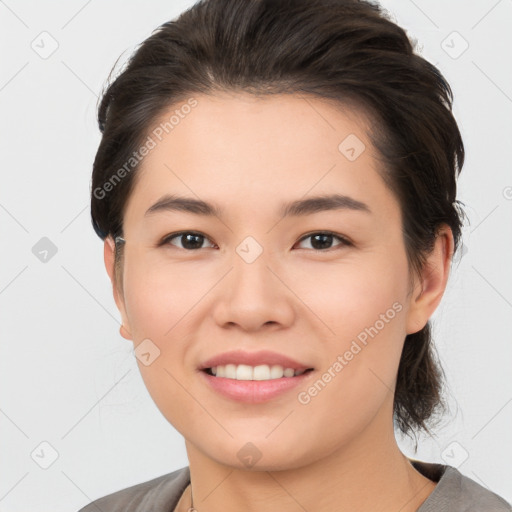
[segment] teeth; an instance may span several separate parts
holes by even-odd
[[[292,368],[285,368],[279,365],[261,365],[253,367],[248,365],[240,364],[241,365],[230,364],[225,365],[219,365],[210,369],[213,374],[218,377],[223,377],[236,380],[269,380],[278,379],[284,377],[291,377],[303,374],[306,370],[295,370]]]

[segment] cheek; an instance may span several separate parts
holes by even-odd
[[[406,262],[399,254],[387,257],[368,259],[364,265],[351,265],[350,270],[340,267],[338,272],[331,268],[327,276],[310,278],[311,284],[316,281],[318,294],[310,293],[305,301],[321,318],[324,323],[329,326],[329,335],[323,339],[324,357],[322,370],[328,383],[329,392],[322,391],[322,400],[326,408],[331,401],[341,404],[345,411],[357,410],[371,414],[393,387],[406,333],[406,316],[407,268]],[[318,282],[326,282],[326,287],[318,288]]]
[[[404,315],[399,315],[399,310],[405,310],[405,301],[407,289],[407,264],[403,254],[397,252],[393,254],[368,254],[363,257],[355,256],[336,262],[308,264],[306,268],[293,270],[297,275],[289,278],[294,284],[294,291],[328,329],[321,328],[327,335],[327,339],[335,343],[343,344],[377,323],[378,330],[387,333],[382,337],[393,336],[391,332],[401,332]]]
[[[169,265],[161,258],[152,260],[135,254],[131,259],[127,259],[125,263],[125,277],[124,284],[126,308],[133,334],[136,339],[140,338],[153,337],[160,340],[172,335],[174,326],[186,317],[194,303],[198,301],[208,286],[208,282],[201,283],[201,278],[188,267],[178,264]]]
[[[193,402],[183,387],[186,380],[182,371],[186,366],[187,347],[189,346],[190,330],[187,320],[193,317],[191,307],[199,299],[197,290],[189,273],[168,268],[164,268],[156,262],[151,262],[133,255],[125,260],[125,278],[124,282],[126,310],[135,348],[136,356],[138,351],[137,347],[148,347],[151,359],[149,364],[145,364],[143,357],[137,357],[137,364],[146,387],[154,402],[164,416],[179,430],[188,423],[186,418],[198,416]]]
[[[301,389],[299,411],[308,425],[309,432],[316,432],[327,439],[336,439],[342,444],[355,436],[368,425],[383,406],[392,411],[394,386],[405,334],[404,322],[405,310],[396,288],[384,287],[380,289],[370,282],[367,288],[359,281],[359,287],[351,289],[359,292],[349,296],[344,291],[336,293],[336,298],[351,299],[350,307],[345,308],[342,300],[330,318],[330,325],[337,335],[323,341],[324,361],[317,379],[309,388]]]

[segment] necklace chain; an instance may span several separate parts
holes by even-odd
[[[191,501],[190,506],[187,512],[196,512],[198,511],[194,508],[193,503],[192,488],[190,483],[190,487]]]

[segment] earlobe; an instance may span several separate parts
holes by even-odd
[[[454,245],[452,232],[448,225],[444,225],[438,232],[433,250],[428,256],[420,279],[416,278],[416,285],[414,291],[411,295],[411,300],[407,320],[407,334],[412,334],[422,329],[433,314],[440,302],[445,291],[450,271],[450,266],[453,254],[453,249]]]
[[[127,328],[122,324],[121,325],[119,331],[121,336],[127,340],[131,341],[133,338],[131,334]]]

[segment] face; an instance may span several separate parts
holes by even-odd
[[[244,468],[246,454],[261,458],[257,466],[276,469],[299,467],[350,445],[365,428],[378,421],[387,426],[391,421],[394,384],[404,337],[422,328],[436,304],[421,310],[413,303],[417,293],[411,294],[399,204],[378,173],[378,164],[366,133],[365,120],[354,111],[344,111],[320,99],[295,96],[274,96],[260,99],[244,94],[194,97],[198,104],[166,133],[152,131],[154,146],[143,160],[124,214],[123,293],[115,292],[127,338],[133,340],[143,380],[161,412],[198,452],[220,463]],[[209,375],[202,369],[209,359],[235,350],[250,354],[269,351],[262,359],[239,359],[248,366],[273,366],[281,355],[294,360],[283,365],[310,369],[299,376],[270,379],[262,368],[262,380],[252,381]],[[214,213],[203,206],[177,206],[163,200],[165,195],[209,203]],[[179,106],[175,106],[161,118],[166,121]],[[328,200],[312,202],[312,198],[336,196]],[[246,369],[234,368],[242,379]]]

